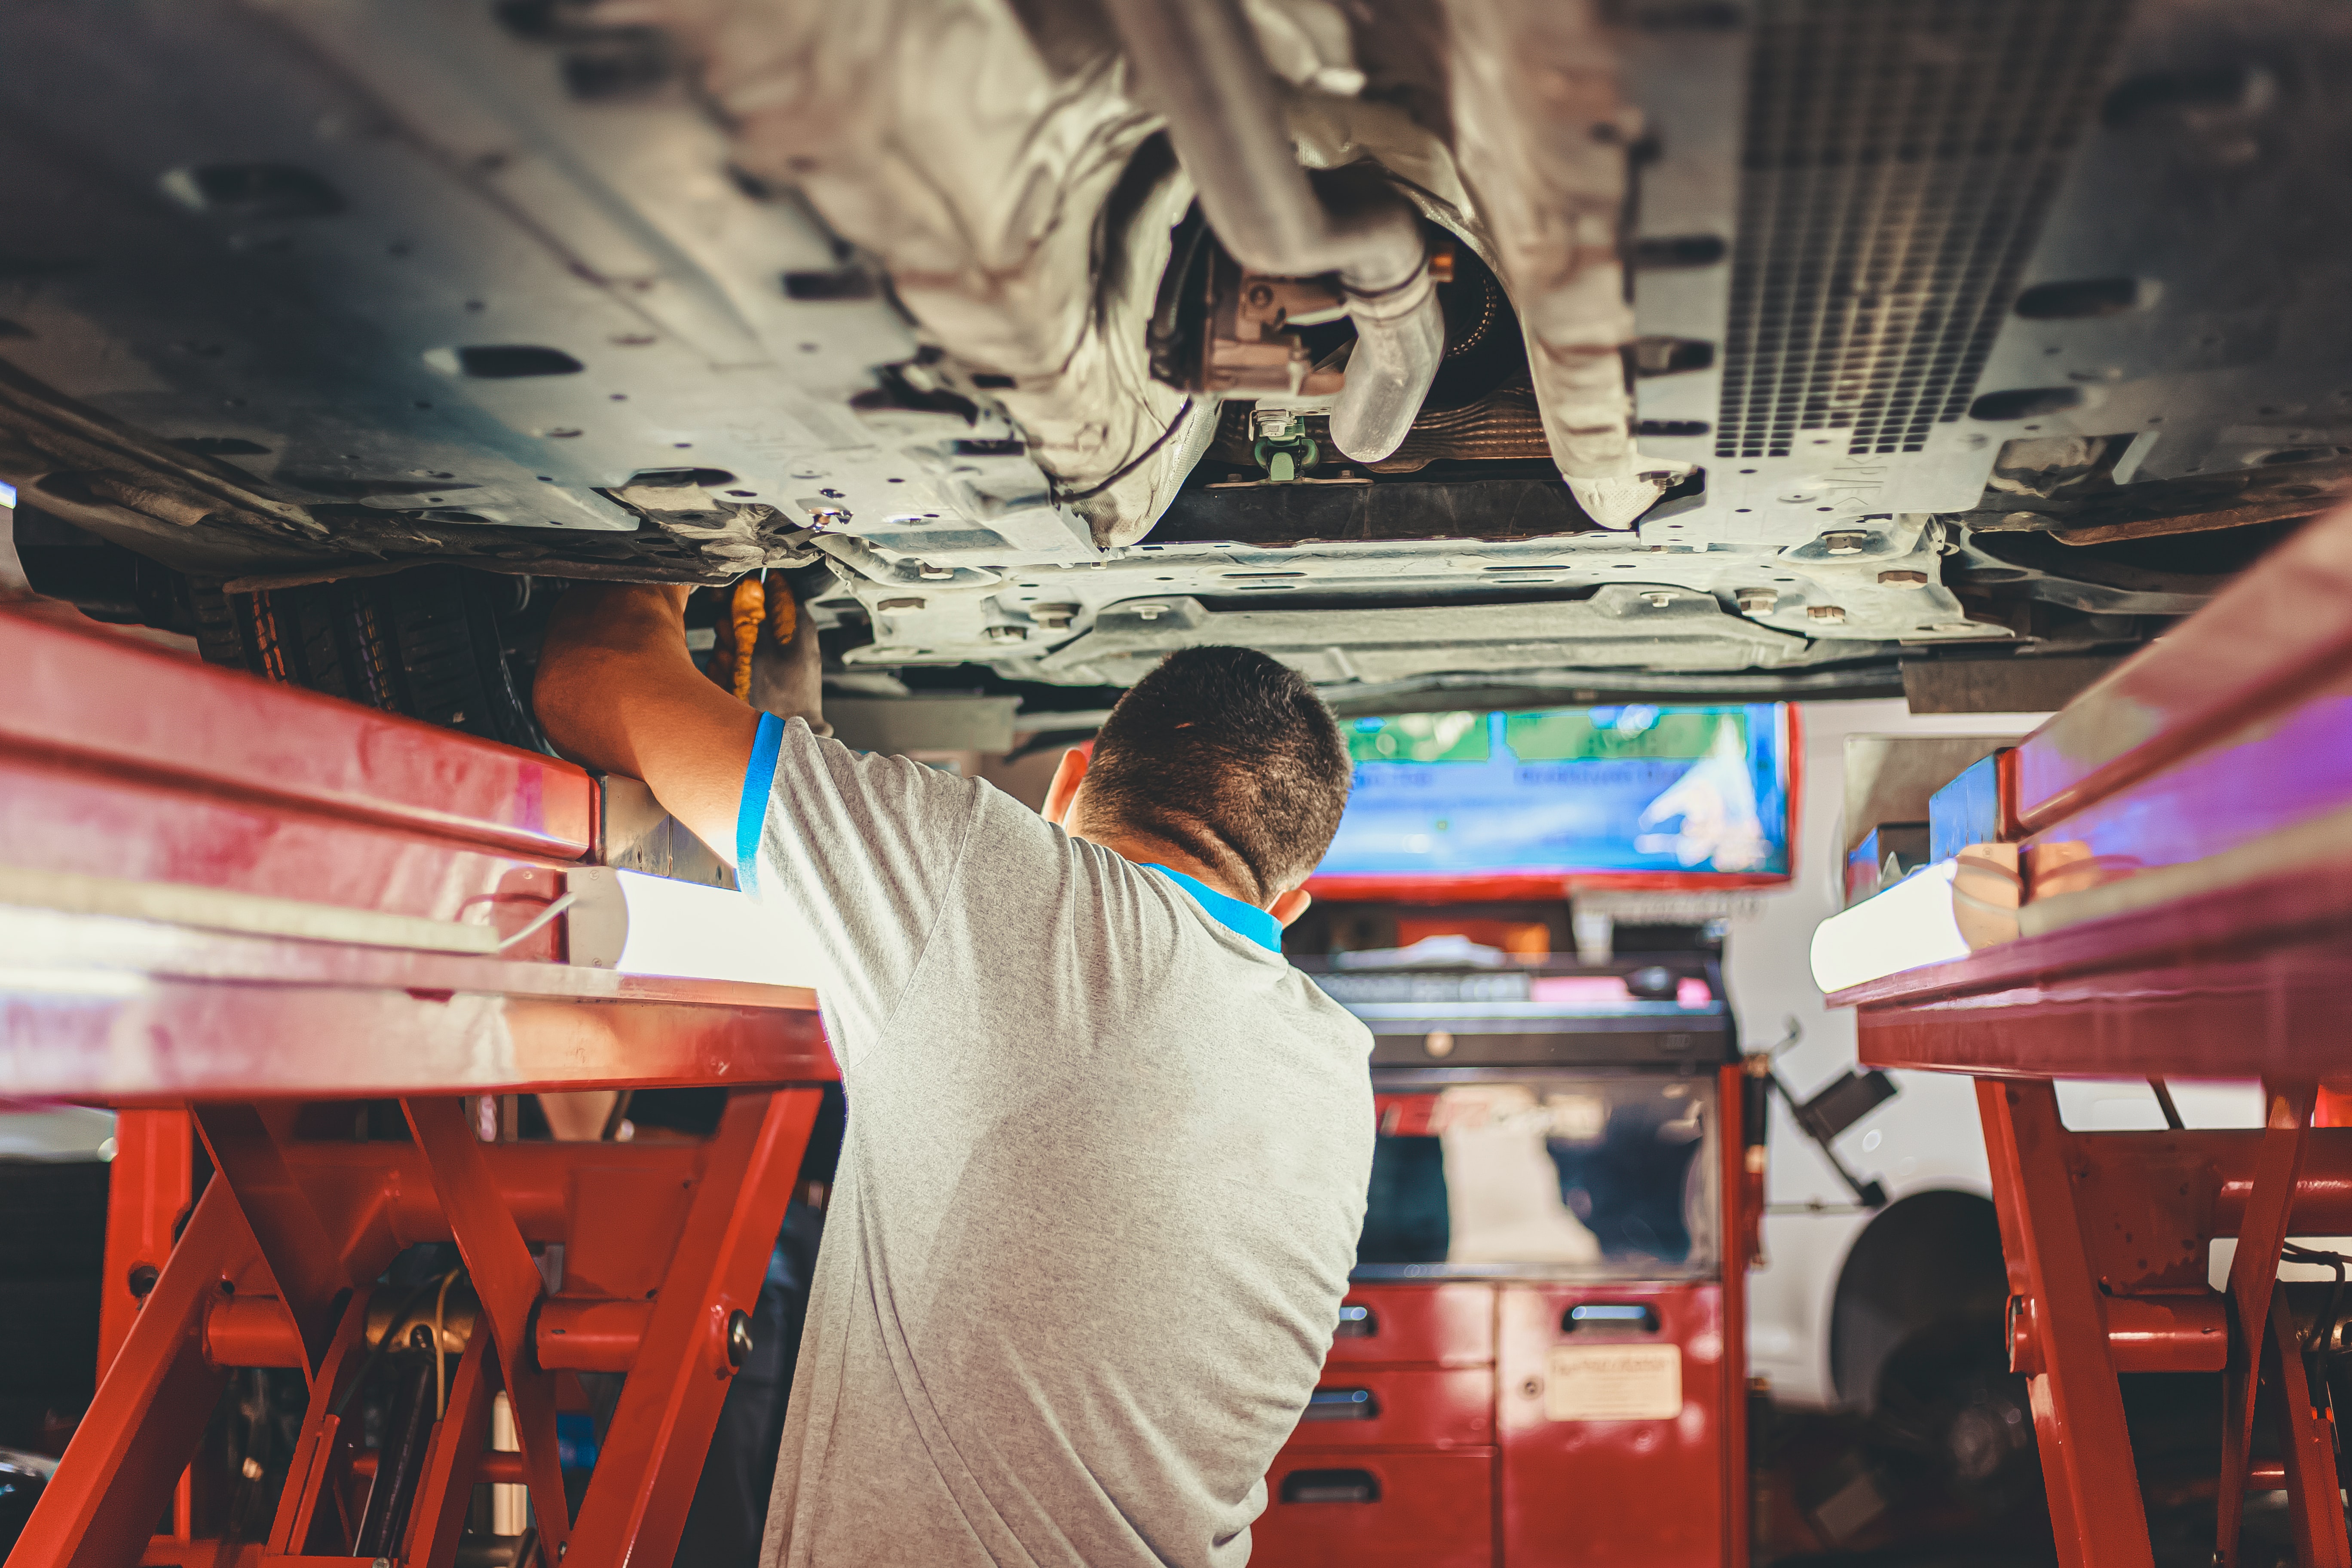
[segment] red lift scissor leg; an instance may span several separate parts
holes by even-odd
[[[2102,1568],[2149,1561],[2147,1530],[2116,1382],[2118,1353],[2132,1354],[2131,1371],[2202,1370],[2200,1340],[2209,1322],[2224,1334],[2222,1465],[2217,1480],[2216,1562],[2235,1563],[2247,1488],[2257,1479],[2287,1489],[2298,1563],[2309,1568],[2350,1568],[2331,1421],[2314,1410],[2301,1335],[2262,1259],[2275,1259],[2287,1233],[2309,1137],[2310,1086],[2265,1086],[2269,1124],[2261,1133],[2182,1134],[2164,1140],[2192,1154],[2187,1161],[2137,1135],[2070,1133],[2059,1124],[2054,1094],[2047,1082],[1983,1079],[1978,1088],[2013,1299],[2017,1371],[2028,1373],[2055,1535],[2063,1561]],[[2134,1230],[2181,1230],[2180,1212],[2203,1208],[2208,1228],[2239,1235],[2224,1311],[2207,1319],[2196,1296],[2109,1294],[2095,1273],[2102,1250],[2088,1238],[2102,1230],[2130,1245]],[[2158,1180],[2202,1170],[2212,1190],[2185,1205],[2113,1203],[2114,1173],[2137,1168]],[[2258,1472],[2252,1457],[2255,1405],[2263,1388],[2271,1388],[2283,1466]],[[2103,1157],[2100,1145],[2119,1136],[2143,1140],[2120,1158]],[[2240,1194],[2235,1215],[2212,1212],[2225,1190]],[[2185,1249],[2201,1255],[2202,1236]]]
[[[496,1383],[488,1337],[477,1335],[468,1342],[449,1388],[446,1412],[435,1429],[424,1468],[424,1480],[412,1509],[404,1561],[422,1568],[452,1568],[472,1495],[472,1482],[483,1454]]]
[[[2032,1312],[2040,1363],[2026,1370],[2056,1542],[2067,1568],[2143,1568],[2153,1559],[2097,1286],[2087,1265],[2053,1091],[2048,1083],[2008,1083],[1983,1079],[1977,1084],[1994,1196],[2013,1300]]]
[[[558,1453],[555,1379],[537,1367],[526,1343],[530,1315],[544,1283],[509,1211],[500,1202],[469,1120],[455,1100],[404,1100],[402,1109],[425,1164],[490,1329],[498,1365],[511,1405],[540,1537],[555,1562],[566,1558],[572,1526]]]
[[[2303,1341],[2283,1300],[2273,1293],[2270,1302],[2263,1352],[2263,1379],[2276,1390],[2277,1430],[2298,1562],[2317,1568],[2347,1568],[2352,1562],[2337,1468],[2334,1424],[2314,1409],[2305,1368]]]
[[[179,1227],[194,1203],[193,1167],[194,1139],[192,1120],[184,1110],[125,1110],[118,1113],[114,1138],[118,1149],[109,1173],[109,1218],[101,1276],[98,1375],[101,1380],[130,1331],[142,1301],[171,1254]],[[171,1531],[174,1538],[189,1538],[194,1528],[192,1489],[184,1475],[173,1496]]]
[[[2342,1352],[2334,1316],[2305,1328],[2277,1279],[2288,1237],[2352,1231],[2352,1130],[2312,1126],[2318,1093],[2352,1085],[2341,1027],[2352,981],[2352,512],[2339,512],[2294,534],[2181,626],[2127,662],[2014,749],[1987,765],[1992,788],[1939,794],[1931,831],[1939,843],[2010,845],[2021,875],[2015,924],[1966,957],[1916,966],[1839,994],[1858,1014],[1861,1060],[1875,1067],[1975,1074],[2011,1283],[2013,1368],[2031,1376],[2037,1432],[2061,1558],[2097,1568],[2148,1563],[2150,1542],[2116,1383],[2117,1371],[2221,1374],[2214,1562],[2241,1562],[2249,1490],[2285,1491],[2287,1531],[2299,1568],[2352,1568],[2333,1418],[2316,1407],[2305,1355]],[[2168,1132],[2072,1131],[2059,1123],[2054,1079],[2260,1079],[2265,1115],[2260,1131],[2184,1131],[2168,1100]],[[2209,1285],[2210,1243],[2237,1237],[2225,1290]],[[2279,1458],[2254,1455],[2260,1409],[2273,1410]]]
[[[251,1243],[225,1185],[206,1190],[121,1346],[11,1557],[11,1562],[68,1568],[112,1568],[139,1561],[226,1384],[227,1374],[205,1359],[202,1342],[205,1317],[235,1260]]]
[[[2285,1241],[2315,1098],[2315,1085],[2264,1083],[2265,1125],[2227,1283],[2236,1322],[2223,1388],[2222,1459],[2218,1493],[2216,1562],[2222,1568],[2235,1564],[2251,1462],[2256,1397],[2263,1378],[2280,1248]],[[2296,1383],[2302,1383],[2299,1353],[2295,1359]]]
[[[583,1568],[664,1560],[675,1545],[739,1350],[737,1316],[754,1304],[822,1090],[735,1090],[713,1139],[688,1145],[480,1145],[461,1100],[442,1097],[404,1101],[415,1142],[283,1144],[253,1107],[200,1111],[218,1167],[119,1352],[11,1563],[49,1568],[137,1563],[220,1397],[230,1363],[301,1367],[310,1380],[309,1406],[278,1512],[266,1538],[219,1560],[348,1556],[366,1499],[343,1403],[367,1353],[371,1284],[404,1241],[455,1239],[481,1308],[414,1479],[400,1563],[445,1564],[453,1560],[465,1505],[483,1473],[489,1399],[502,1388],[515,1406],[521,1452],[511,1474],[530,1486],[546,1563]],[[565,1508],[555,1433],[555,1376],[563,1367],[630,1373],[575,1529]],[[519,1224],[565,1246],[577,1282],[550,1296]],[[570,1195],[583,1166],[624,1178],[588,1184],[599,1196],[592,1215]],[[604,1294],[593,1276],[617,1261],[627,1296]],[[373,1454],[368,1485],[389,1485],[390,1464]],[[268,1215],[273,1242],[257,1243],[253,1214]],[[293,1278],[303,1295],[257,1293]],[[302,1320],[324,1329],[314,1357]],[[639,1201],[616,1205],[612,1192],[634,1187]],[[320,1260],[349,1260],[333,1276]]]
[[[743,1173],[737,1181],[706,1181],[697,1194],[669,1273],[676,1288],[664,1289],[634,1363],[645,1374],[625,1386],[599,1459],[600,1481],[583,1502],[578,1533],[588,1540],[650,1539],[675,1542],[683,1529],[708,1442],[724,1400],[725,1384],[715,1368],[729,1362],[730,1315],[704,1304],[717,1298],[748,1302],[756,1294],[821,1099],[821,1090],[773,1096],[763,1109],[748,1096],[730,1104],[714,1141],[713,1166]],[[740,1282],[749,1259],[751,1285]]]
[[[118,1113],[114,1136],[117,1151],[109,1171],[109,1214],[102,1277],[98,1373],[102,1378],[139,1311],[142,1294],[159,1275],[173,1248],[176,1229],[193,1204],[194,1126],[185,1111],[127,1110]]]
[[[362,1291],[350,1301],[339,1329],[311,1382],[310,1404],[278,1510],[268,1538],[270,1552],[286,1557],[328,1552],[338,1536],[348,1542],[358,1521],[348,1517],[343,1486],[353,1444],[342,1429],[342,1405],[333,1395],[345,1385],[366,1350],[364,1335],[370,1292]]]
[[[302,1346],[301,1370],[314,1384],[321,1372],[321,1362],[354,1289],[376,1271],[354,1280],[343,1245],[329,1236],[310,1201],[288,1166],[279,1142],[280,1131],[266,1123],[262,1110],[251,1104],[199,1105],[194,1113],[198,1132],[275,1285],[277,1299],[290,1317]],[[281,1124],[290,1108],[271,1107]]]

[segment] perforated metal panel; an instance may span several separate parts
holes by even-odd
[[[1763,0],[1757,11],[1716,456],[1753,458],[1786,457],[1800,432],[1845,431],[1851,455],[1921,452],[1933,425],[1964,414],[2075,139],[2086,122],[2130,0]]]

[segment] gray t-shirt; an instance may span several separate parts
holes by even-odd
[[[849,1120],[793,1384],[761,1562],[769,1568],[993,1564],[1239,1566],[1265,1500],[1263,1475],[1305,1405],[1331,1339],[1362,1220],[1374,1133],[1366,1029],[1266,946],[1215,918],[1268,917],[1063,833],[994,788],[895,758],[866,755],[771,720],[754,752],[739,842],[750,889],[816,957],[823,1016],[847,1088]]]

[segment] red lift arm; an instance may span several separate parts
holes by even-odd
[[[2352,1082],[2343,1033],[2352,966],[2352,511],[2310,525],[2183,625],[2070,705],[2002,761],[1997,808],[1970,837],[2017,843],[2022,883],[2018,939],[1855,987],[1832,999],[1856,1008],[1865,1064],[1975,1074],[2011,1284],[2014,1369],[2028,1375],[2059,1549],[2067,1563],[2118,1568],[2152,1560],[2116,1372],[2225,1371],[2217,1563],[2234,1563],[2249,1485],[2285,1488],[2301,1564],[2351,1564],[2330,1417],[2315,1410],[2297,1333],[2273,1281],[2286,1236],[2352,1230],[2352,1130],[2312,1129],[2317,1089]],[[2259,1132],[2076,1133],[2060,1125],[2055,1078],[2261,1078],[2267,1121]],[[2258,1385],[2273,1388],[2281,1458],[2258,1472],[2250,1456]],[[2207,1244],[2217,1235],[2240,1238],[2225,1291],[2207,1287]]]
[[[12,680],[0,732],[0,1008],[6,1095],[123,1107],[112,1184],[99,1392],[10,1561],[25,1567],[350,1559],[383,1464],[345,1425],[341,1402],[366,1357],[371,1292],[395,1254],[417,1242],[454,1241],[480,1306],[407,1494],[405,1525],[376,1554],[433,1568],[452,1564],[478,1480],[527,1485],[545,1568],[669,1561],[832,1062],[808,992],[797,988],[628,977],[562,963],[561,921],[519,935],[560,893],[564,868],[602,860],[598,784],[569,764],[214,668],[27,611],[0,611],[0,664]],[[241,1543],[218,1540],[225,1500],[184,1479],[234,1368],[299,1368],[310,1404],[277,1514]],[[662,1085],[720,1085],[730,1090],[719,1130],[709,1141],[648,1144],[501,1142],[493,1096]],[[555,1436],[557,1380],[580,1370],[628,1376],[576,1519],[566,1504]],[[515,1413],[520,1453],[488,1452],[490,1402],[502,1390]],[[366,1100],[397,1100],[405,1136],[367,1138]],[[198,1145],[215,1173],[198,1194],[190,1170]]]

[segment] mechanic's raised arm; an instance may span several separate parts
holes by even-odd
[[[541,726],[556,746],[584,765],[644,780],[665,808],[722,858],[733,861],[740,793],[761,715],[701,675],[685,646],[684,608],[691,589],[685,585],[589,584],[573,586],[562,596],[551,618],[534,685],[533,700]]]

